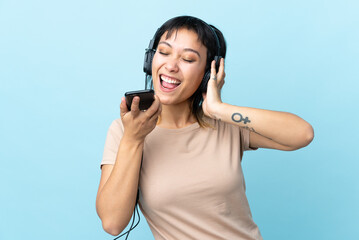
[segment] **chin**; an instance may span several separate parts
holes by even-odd
[[[168,106],[173,105],[171,106],[178,105],[179,105],[185,102],[188,102],[188,98],[187,100],[180,99],[174,96],[163,95],[161,93],[157,94],[157,95],[162,105],[166,105]]]
[[[171,105],[176,104],[176,102],[174,98],[169,96],[165,96],[160,93],[156,95],[158,96],[158,97],[161,103],[161,104],[166,105]]]

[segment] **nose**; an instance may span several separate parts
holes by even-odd
[[[169,58],[168,61],[167,61],[165,66],[166,70],[168,70],[170,72],[177,72],[179,68],[178,67],[178,60],[174,58]]]

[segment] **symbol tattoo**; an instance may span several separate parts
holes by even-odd
[[[238,123],[243,121],[244,125],[245,124],[252,122],[248,119],[248,117],[243,118],[243,116],[239,113],[235,113],[232,115],[232,119],[233,121]]]

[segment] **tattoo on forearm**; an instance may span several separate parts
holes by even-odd
[[[232,118],[233,121],[237,123],[242,122],[242,120],[244,124],[250,123],[251,122],[248,118],[248,117],[243,118],[242,114],[238,113],[233,113]]]
[[[242,114],[238,113],[233,113],[232,116],[232,120],[237,123],[243,122],[245,124],[252,122],[248,119],[248,117],[243,118]],[[270,140],[272,140],[272,139],[257,132],[255,130],[253,127],[244,126],[243,128],[244,128],[259,135],[264,137]]]
[[[252,126],[251,128],[246,126],[244,127],[243,128],[255,133],[266,138],[270,140],[272,140],[272,139],[257,132],[255,130]]]

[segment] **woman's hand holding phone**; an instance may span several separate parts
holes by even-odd
[[[132,141],[144,141],[145,137],[154,129],[157,123],[158,118],[161,112],[161,104],[159,99],[156,95],[152,104],[146,111],[141,111],[139,107],[140,101],[140,96],[135,96],[132,101],[131,106],[131,110],[127,109],[126,101],[125,97],[122,97],[120,106],[122,122],[124,126],[124,138],[128,138]]]

